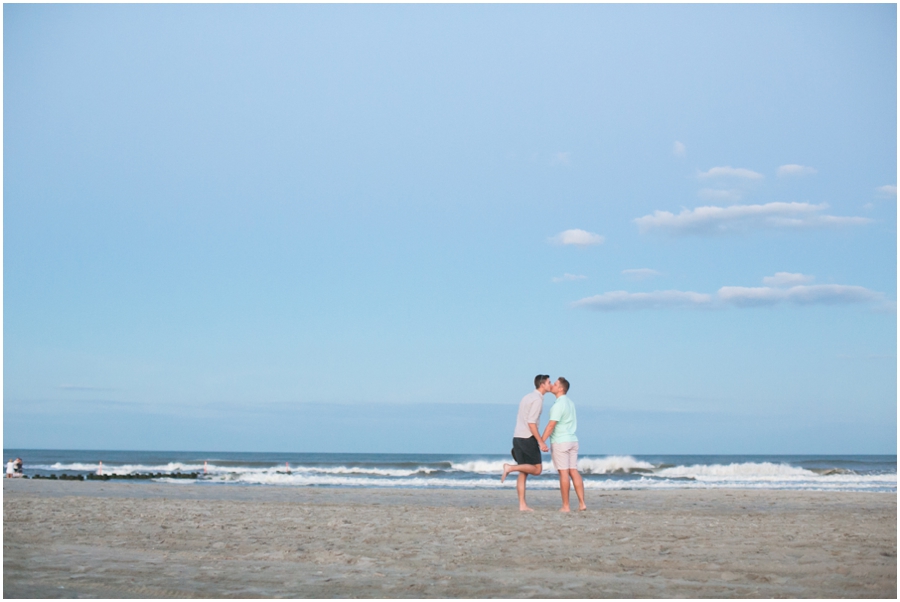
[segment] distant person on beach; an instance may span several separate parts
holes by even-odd
[[[503,464],[502,483],[510,472],[519,472],[517,483],[517,489],[520,511],[533,511],[526,505],[525,489],[528,475],[540,475],[542,471],[542,462],[541,451],[550,451],[539,434],[538,428],[543,402],[543,395],[550,391],[551,384],[549,375],[537,375],[534,380],[535,390],[528,394],[521,400],[518,412],[511,453],[516,465]]]
[[[563,377],[559,377],[550,390],[557,398],[550,411],[549,420],[542,439],[550,442],[552,451],[551,455],[553,463],[559,474],[560,488],[562,499],[562,512],[569,512],[570,479],[573,484],[579,501],[579,510],[586,510],[583,480],[577,469],[578,440],[575,434],[577,423],[574,403],[566,396],[569,389],[569,382]]]
[[[13,459],[11,459],[7,462],[6,469],[6,478],[12,478],[14,473],[14,463]]]
[[[23,477],[23,462],[21,458],[17,458],[14,462],[14,477]]]

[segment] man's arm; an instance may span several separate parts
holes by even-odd
[[[549,451],[549,449],[539,434],[536,423],[528,423],[528,426],[533,435],[537,440],[542,451],[545,452]]]
[[[544,432],[542,439],[544,441],[548,440],[552,433],[558,421],[550,420],[547,425]]]

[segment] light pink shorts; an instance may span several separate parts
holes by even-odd
[[[556,443],[552,444],[552,460],[554,465],[557,470],[572,469],[577,469],[578,442],[565,442],[563,443]]]

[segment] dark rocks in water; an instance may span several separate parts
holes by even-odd
[[[810,470],[822,476],[829,476],[849,474],[856,474],[855,471],[843,468],[839,468],[835,467],[835,468],[820,469],[814,468]]]
[[[146,480],[162,478],[191,479],[197,479],[200,473],[182,473],[178,472],[174,473],[165,473],[159,472],[157,473],[132,473],[120,475],[116,474],[109,474],[101,475],[91,474],[87,475],[87,479],[92,480],[102,480],[106,481],[111,479],[134,480]]]
[[[108,481],[112,479],[133,480],[147,480],[161,478],[190,479],[196,479],[200,476],[198,472],[188,473],[183,473],[179,472],[171,473],[133,473],[121,475],[113,474],[105,474],[99,475],[94,473],[90,473],[86,475],[72,475],[62,474],[57,476],[56,474],[44,475],[37,474],[30,478],[34,479],[67,480],[74,480],[83,481],[87,480],[98,481]]]

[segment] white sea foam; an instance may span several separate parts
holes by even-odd
[[[581,458],[578,462],[578,467],[581,472],[588,474],[606,474],[639,472],[652,471],[655,467],[651,463],[637,460],[631,456],[608,456],[603,458]]]
[[[580,458],[578,462],[579,470],[587,474],[600,474],[627,473],[639,471],[649,471],[654,469],[653,465],[647,462],[637,460],[630,456],[609,456],[601,458]],[[504,464],[512,463],[512,459],[504,461],[500,460],[478,460],[451,464],[453,470],[482,474],[501,474]],[[550,460],[543,462],[542,466],[544,471],[556,471]]]
[[[420,467],[413,469],[372,468],[339,466],[331,467],[312,467],[298,466],[291,468],[292,473],[329,474],[346,474],[351,475],[356,474],[399,477],[411,476],[419,474],[432,474],[438,470],[426,467]]]
[[[427,488],[497,488],[505,486],[500,484],[498,479],[474,479],[458,480],[434,477],[376,478],[361,476],[347,476],[325,475],[265,473],[244,473],[215,476],[204,481],[210,483],[235,483],[269,485],[302,486],[326,486]]]
[[[479,460],[455,463],[451,463],[451,469],[455,471],[483,474],[498,474],[502,472],[504,463],[511,463],[511,460]]]
[[[778,464],[767,462],[758,463],[754,462],[705,465],[679,466],[661,469],[655,472],[656,476],[683,478],[710,479],[762,479],[805,478],[817,478],[822,476],[813,471],[785,464]]]
[[[866,475],[853,478],[829,480],[823,478],[800,480],[795,479],[782,481],[736,480],[711,481],[662,479],[644,476],[635,479],[625,480],[612,478],[584,479],[586,490],[644,490],[667,489],[776,489],[842,491],[896,491],[897,482],[896,475]],[[515,479],[508,479],[502,485],[497,478],[455,479],[436,477],[375,478],[364,476],[248,472],[226,474],[200,479],[199,482],[214,484],[241,484],[291,486],[313,486],[438,488],[515,489]],[[529,489],[554,490],[558,488],[558,480],[546,477],[529,478]],[[159,482],[197,482],[187,479],[174,479],[162,478]]]

